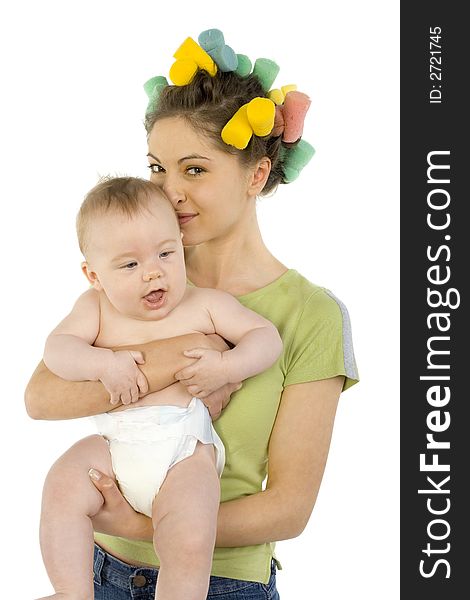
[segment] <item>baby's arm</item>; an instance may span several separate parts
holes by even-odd
[[[140,393],[147,393],[148,387],[144,374],[137,367],[136,362],[143,364],[143,358],[141,352],[123,351],[114,352],[109,349],[92,346],[98,335],[100,324],[99,294],[91,288],[79,297],[71,312],[49,335],[46,342],[44,354],[44,362],[51,371],[63,379],[75,381],[101,381],[111,396],[111,403],[115,404],[120,401],[126,404],[137,401]]]
[[[196,349],[184,352],[186,356],[199,359],[195,364],[177,373],[175,377],[188,387],[189,392],[203,398],[226,383],[238,382],[264,371],[274,363],[282,351],[282,342],[276,327],[268,320],[240,304],[233,296],[220,290],[206,289],[201,291],[207,303],[207,307],[216,332],[235,346],[234,348],[223,352],[201,349]]]
[[[98,366],[102,360],[106,360],[107,355],[112,351],[104,348],[96,348],[92,346],[99,332],[100,320],[99,294],[94,289],[90,289],[79,297],[70,313],[49,335],[46,341],[43,359],[47,367],[54,373],[64,379],[74,381],[95,381],[99,379]]]
[[[78,418],[98,414],[109,411],[109,395],[101,382],[85,381],[67,381],[52,373],[41,361],[32,375],[25,391],[25,405],[29,416],[34,419],[46,419],[50,420]],[[149,392],[155,392],[161,390],[175,382],[174,373],[194,363],[194,360],[184,356],[184,349],[197,347],[210,348],[222,351],[228,348],[218,335],[205,335],[201,333],[194,333],[127,347],[118,347],[113,350],[133,350],[142,352],[146,362],[141,368],[149,383]],[[218,416],[222,408],[228,401],[230,395],[235,389],[235,384],[230,384],[205,399],[214,418]]]

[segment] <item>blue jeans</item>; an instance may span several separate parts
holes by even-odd
[[[128,600],[132,599],[145,600],[154,600],[158,570],[151,568],[145,568],[132,566],[119,560],[102,550],[99,546],[95,545],[94,560],[94,588],[95,600]],[[276,587],[276,568],[273,560],[271,570],[271,576],[268,584],[211,576],[209,589],[207,598],[221,600],[280,600]]]

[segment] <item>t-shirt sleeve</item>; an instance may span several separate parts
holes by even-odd
[[[344,390],[352,386],[359,379],[354,355],[349,314],[343,303],[327,290],[319,289],[310,296],[300,314],[293,337],[286,356],[286,372],[284,386],[329,378],[341,375],[345,376]]]

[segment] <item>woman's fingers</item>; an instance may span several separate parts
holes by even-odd
[[[93,468],[89,470],[90,479],[94,485],[102,495],[107,506],[111,510],[113,506],[117,506],[124,501],[124,499],[117,486],[116,482],[110,477]]]
[[[241,389],[243,383],[239,383],[235,384],[227,384],[219,389],[206,396],[203,403],[206,405],[213,420],[216,420],[220,416],[222,411],[228,404],[232,393]]]
[[[114,479],[95,469],[90,469],[89,473],[90,479],[102,496],[104,501],[103,505],[97,513],[91,517],[94,530],[105,534],[134,539],[147,539],[151,541],[153,534],[152,520],[140,513],[136,513],[121,493]]]

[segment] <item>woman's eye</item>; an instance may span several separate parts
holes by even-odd
[[[158,174],[164,172],[164,170],[160,165],[156,164],[149,164],[147,166],[153,174]]]
[[[186,172],[190,175],[194,176],[201,175],[204,171],[204,169],[200,167],[189,167]]]

